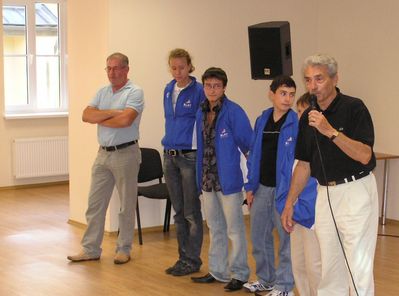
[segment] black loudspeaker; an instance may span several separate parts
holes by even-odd
[[[250,56],[251,72],[252,79],[272,79],[277,76],[282,74],[290,76],[292,75],[292,57],[290,35],[290,26],[288,21],[274,21],[256,24],[248,27]]]

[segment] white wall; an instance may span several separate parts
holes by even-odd
[[[300,70],[302,59],[317,51],[329,52],[336,57],[340,65],[340,86],[344,92],[364,99],[373,116],[376,129],[376,150],[399,154],[399,145],[393,129],[397,125],[393,112],[399,104],[395,99],[394,79],[398,60],[395,53],[399,51],[398,37],[396,32],[399,10],[395,1],[383,0],[374,5],[354,0],[324,3],[305,0],[290,0],[278,3],[271,0],[234,1],[228,0],[211,1],[155,0],[140,1],[134,0],[84,1],[70,0],[68,5],[70,10],[69,19],[70,86],[71,102],[69,127],[71,159],[71,219],[84,223],[83,213],[86,208],[91,165],[97,148],[95,128],[80,121],[81,112],[93,94],[107,80],[102,70],[107,54],[117,50],[126,53],[131,59],[131,79],[144,88],[146,105],[142,120],[140,145],[161,148],[160,141],[163,135],[162,90],[170,78],[167,67],[167,57],[169,50],[178,47],[186,48],[194,57],[193,62],[197,69],[193,74],[199,78],[205,69],[211,66],[219,66],[225,69],[229,78],[227,95],[244,107],[252,121],[270,104],[266,98],[269,81],[251,81],[250,74],[247,26],[261,22],[279,20],[289,21],[291,26],[294,78],[298,84],[298,93],[304,92]],[[159,202],[141,199],[141,210],[144,227],[162,224],[163,208]],[[399,174],[398,160],[391,163],[391,176],[388,218],[399,219],[398,201],[393,197],[399,195],[399,186],[395,180]],[[376,172],[380,180],[382,171],[379,166]],[[161,213],[159,218],[154,217],[153,211]],[[86,16],[90,10],[90,19]],[[90,9],[93,4],[97,9]],[[389,108],[383,106],[390,103]]]
[[[108,51],[108,0],[88,0],[84,1],[74,0],[68,0],[68,36],[69,100],[70,104],[69,121],[70,185],[70,220],[85,223],[84,213],[87,207],[87,198],[90,182],[90,170],[98,148],[96,137],[96,126],[88,124],[82,122],[81,117],[83,110],[100,86],[104,85],[107,81],[104,69]]]
[[[186,48],[192,55],[196,70],[193,74],[200,79],[202,73],[210,66],[219,66],[225,69],[229,79],[227,95],[242,105],[249,114],[253,121],[261,110],[270,104],[266,97],[269,81],[254,81],[250,79],[248,39],[247,26],[261,22],[276,20],[290,20],[294,58],[294,68],[297,69],[304,56],[316,46],[316,40],[310,36],[316,35],[315,21],[310,18],[311,1],[286,1],[280,4],[275,1],[233,1],[227,0],[211,1],[207,0],[202,2],[177,0],[169,1],[156,0],[144,1],[136,1],[114,0],[110,6],[110,50],[123,50],[131,56],[133,79],[144,88],[146,100],[146,110],[142,122],[142,144],[160,147],[160,140],[163,135],[163,124],[162,95],[164,86],[171,79],[167,65],[167,57],[170,50],[176,47]],[[300,74],[296,71],[293,76],[300,82]]]
[[[375,151],[399,155],[398,121],[397,112],[399,105],[397,86],[397,69],[399,69],[399,60],[398,56],[399,48],[399,2],[395,0],[369,1],[349,0],[351,1],[318,2],[319,7],[317,16],[318,24],[317,38],[318,42],[318,50],[322,52],[328,52],[337,58],[339,65],[339,86],[342,92],[362,98],[368,107],[373,119],[376,137],[375,146]],[[399,160],[391,160],[390,165],[390,178],[388,194],[388,218],[399,220],[399,181]],[[382,187],[383,161],[378,161],[376,173],[379,187],[379,193],[382,197]]]

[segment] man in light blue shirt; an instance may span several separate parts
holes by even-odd
[[[128,57],[120,53],[113,53],[107,59],[105,68],[110,84],[99,90],[89,105],[83,112],[82,121],[98,125],[98,141],[100,146],[97,157],[92,168],[92,179],[88,203],[88,208],[86,212],[87,228],[82,240],[82,250],[79,254],[66,257],[71,261],[76,262],[92,260],[98,260],[101,255],[101,245],[103,238],[106,212],[115,185],[120,198],[119,227],[119,232],[114,260],[114,264],[123,264],[129,262],[133,238],[135,218],[135,208],[137,201],[137,179],[141,158],[138,142],[139,136],[139,125],[144,105],[143,92],[141,88],[134,84],[128,79],[129,65]]]

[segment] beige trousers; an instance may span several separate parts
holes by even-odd
[[[329,187],[330,201],[343,245],[359,296],[374,296],[373,266],[378,226],[378,197],[375,176],[371,174],[363,178],[349,183]],[[356,295],[337,235],[330,210],[327,195],[327,187],[319,185],[316,206],[316,212],[315,231],[320,244],[322,268],[322,276],[317,296],[339,296]]]
[[[293,275],[294,273],[295,285],[297,290],[301,296],[317,296],[317,290],[321,276],[321,268],[320,247],[314,230],[305,227],[299,224],[295,224],[294,230],[291,234],[291,256]]]

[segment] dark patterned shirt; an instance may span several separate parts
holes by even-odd
[[[204,141],[202,175],[202,190],[206,192],[221,191],[221,186],[219,180],[216,159],[216,155],[215,142],[216,132],[215,128],[218,115],[220,110],[220,106],[214,109],[215,115],[214,119],[209,123],[207,119],[209,111],[209,105],[208,101],[205,101],[203,110],[205,110],[203,113],[202,132]]]

